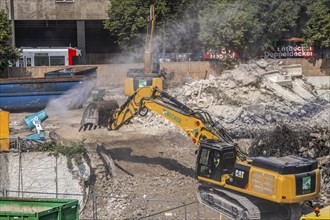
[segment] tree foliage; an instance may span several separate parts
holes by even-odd
[[[241,52],[247,47],[256,41],[261,34],[261,30],[260,26],[255,18],[254,6],[245,1],[222,1],[214,0],[209,3],[207,8],[201,11],[200,16],[200,39],[207,44],[209,48],[213,48],[215,50],[219,50],[222,48],[233,49]]]
[[[266,49],[275,41],[297,37],[304,37],[306,42],[320,48],[329,47],[330,41],[330,0],[265,0],[261,1],[249,0],[156,0],[155,4],[157,27],[156,48],[168,49],[173,52],[193,52],[194,48],[205,47],[209,49],[220,50],[224,48],[235,50],[244,56],[254,56],[258,51]],[[155,1],[149,0],[112,0],[108,12],[109,18],[105,23],[105,28],[118,37],[118,43],[122,49],[130,49],[134,47],[143,48],[149,7]]]
[[[315,46],[317,48],[323,48],[330,47],[330,0],[318,0],[310,4],[307,9],[307,13],[309,17],[306,27],[303,31],[305,39],[307,44]]]
[[[108,18],[104,24],[105,28],[109,30],[112,34],[116,36],[118,45],[123,49],[130,49],[140,47],[144,44],[144,36],[145,36],[148,19],[150,6],[155,1],[151,0],[111,0],[109,8],[107,12],[108,14]],[[186,5],[187,0],[173,0],[169,1],[163,0],[157,0],[155,8],[156,24],[157,28],[163,27],[163,21],[173,21],[177,20],[178,16],[184,5]]]
[[[297,25],[299,15],[303,9],[302,5],[300,5],[298,1],[294,0],[288,0],[284,1],[278,0],[265,0],[259,2],[256,6],[257,10],[256,11],[255,18],[262,30],[262,35],[258,40],[258,44],[261,44],[261,49],[265,49],[274,41],[285,38],[290,38],[294,36],[290,36],[293,28]]]
[[[271,42],[281,38],[296,25],[298,17],[301,7],[293,0],[282,1],[280,0],[266,0],[262,1],[242,0],[213,0],[208,5],[200,14],[200,24],[201,28],[200,37],[201,40],[210,44],[210,47],[217,48],[229,48],[240,52],[241,54],[245,51],[255,52],[259,49],[263,49],[268,46]]]
[[[4,10],[0,10],[0,71],[4,69],[9,66],[10,63],[14,63],[19,57],[19,51],[11,46],[11,45],[7,43],[10,41],[11,37],[11,26],[7,15]]]

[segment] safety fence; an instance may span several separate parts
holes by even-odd
[[[20,147],[22,142],[21,143],[21,139],[17,138],[0,138],[0,152],[3,151],[19,151]]]
[[[40,147],[40,143],[41,144],[47,143],[45,141],[37,140],[31,140],[23,138],[17,137],[13,137],[15,138],[0,138],[0,153],[3,152],[20,152],[29,150],[34,149]]]
[[[58,198],[77,199],[80,204],[80,220],[98,220],[121,219],[180,219],[188,220],[193,219],[227,219],[221,216],[217,213],[201,204],[197,201],[189,201],[191,202],[160,199],[148,198],[146,196],[128,197],[112,196],[92,194],[88,196],[83,194],[53,193],[20,191],[0,189],[0,197],[36,198]]]

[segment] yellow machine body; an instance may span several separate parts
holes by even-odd
[[[291,204],[314,199],[318,194],[320,190],[320,173],[319,169],[316,169],[312,172],[315,177],[313,180],[315,184],[314,189],[311,193],[307,192],[305,194],[297,195],[297,187],[300,187],[297,182],[297,177],[293,174],[285,175],[275,172],[257,167],[252,166],[245,162],[237,162],[242,166],[249,167],[249,172],[247,184],[243,187],[236,187],[230,184],[230,179],[232,179],[231,175],[224,183],[220,180],[214,180],[200,176],[196,177],[201,181],[210,183],[221,186],[239,192],[250,195],[270,201],[283,204],[284,203]],[[304,176],[308,176],[307,172]]]
[[[319,210],[321,211],[317,214],[313,212],[309,214],[305,215],[300,218],[300,220],[329,220],[330,218],[330,205],[325,207]]]
[[[163,82],[162,78],[158,77],[151,77],[146,75],[145,77],[129,77],[125,79],[124,90],[126,96],[130,96],[134,94],[138,89],[142,87],[149,86],[157,87],[162,90]]]
[[[10,137],[9,128],[9,112],[3,111],[0,110],[0,151],[8,151],[9,149],[10,142],[9,137]]]

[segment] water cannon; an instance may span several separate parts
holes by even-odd
[[[24,121],[30,131],[31,130],[36,129],[37,133],[32,134],[27,136],[27,139],[30,140],[44,140],[45,138],[45,132],[41,125],[41,123],[47,119],[48,117],[48,116],[45,111],[46,110],[42,110],[38,112],[25,117],[24,120]]]

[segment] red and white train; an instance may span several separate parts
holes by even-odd
[[[69,66],[74,65],[81,64],[81,50],[76,48],[68,47],[66,48],[21,48],[21,56],[16,63],[16,67],[39,66]]]

